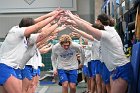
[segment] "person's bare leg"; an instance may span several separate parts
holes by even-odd
[[[68,81],[66,81],[62,83],[62,93],[68,93]]]
[[[101,80],[101,76],[98,74],[96,74],[96,81],[97,89],[97,93],[102,93],[102,87]]]
[[[106,87],[103,81],[102,82],[102,93],[106,93]]]
[[[76,93],[76,84],[75,83],[71,83],[69,84],[70,88],[70,93]]]
[[[87,77],[87,87],[89,92],[91,92],[91,78]]]
[[[22,81],[11,75],[7,80],[6,82],[3,86],[5,90],[9,93],[22,93]]]
[[[39,76],[37,75],[38,76],[34,76],[32,80],[27,93],[35,93],[37,87],[39,82]]]
[[[34,81],[33,80],[35,79],[32,79],[29,84],[27,88],[26,93],[34,93],[33,90],[34,85]]]
[[[39,77],[41,77],[37,75],[35,78],[35,85],[33,89],[33,93],[35,93],[35,89],[36,90],[39,83]]]
[[[107,93],[111,93],[111,88],[110,84],[106,84],[105,87],[106,85],[106,89]]]
[[[96,87],[95,83],[96,85],[95,81],[95,77],[91,77],[91,93],[94,93],[95,91],[95,85]]]
[[[35,93],[36,83],[37,76],[34,76],[30,82],[29,89],[28,87],[27,93]]]
[[[127,89],[128,85],[127,81],[123,80],[125,79],[119,78],[115,80],[111,80],[112,84],[111,82],[111,93],[125,93]],[[111,77],[111,79],[112,79],[112,78]]]
[[[32,82],[33,81],[26,78],[25,77],[22,81],[22,93],[27,93],[29,89],[30,85]]]
[[[0,86],[0,93],[7,93],[7,92],[3,86]]]

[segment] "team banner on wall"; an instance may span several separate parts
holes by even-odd
[[[59,7],[61,8],[68,9],[72,11],[76,11],[77,10],[76,1],[77,0],[1,0],[0,7],[0,13],[16,13],[31,12],[48,12],[53,10]]]

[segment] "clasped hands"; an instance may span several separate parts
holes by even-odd
[[[77,18],[78,20],[79,16],[76,14],[77,15],[71,14],[73,13],[69,10],[59,9],[54,10],[53,12],[55,16],[55,20],[51,22],[53,23],[50,24],[55,24],[56,22],[59,26],[59,31],[61,31],[66,28],[69,27],[71,27],[72,26],[77,28],[77,26],[76,22],[72,19]]]

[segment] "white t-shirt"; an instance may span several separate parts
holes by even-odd
[[[82,64],[84,64],[85,56],[84,51],[81,45],[74,42],[72,42],[69,48],[70,49],[65,50],[58,42],[57,44],[53,46],[52,50],[52,54],[51,58],[53,67],[53,70],[60,69],[69,70],[78,69],[78,63],[76,54],[79,53],[80,53],[80,56]]]
[[[90,47],[89,49],[89,45],[88,45],[84,48],[85,54],[85,60],[84,65],[88,66],[88,62],[92,61],[91,60],[91,52],[92,54]]]
[[[95,39],[93,40],[95,41],[90,42],[90,43],[87,47],[89,48],[86,48],[91,50],[91,60],[100,60],[101,59],[100,50],[100,41],[99,41]]]
[[[32,57],[35,56],[36,52],[37,54],[37,50],[36,41],[39,34],[31,34],[29,40],[28,41],[28,45],[27,49],[24,54],[21,60],[20,67],[23,68]],[[33,63],[31,64],[35,64],[35,65],[37,64]]]
[[[38,66],[42,67],[42,58],[41,54],[37,48],[38,56]]]
[[[111,71],[117,67],[120,66],[124,65],[129,62],[129,59],[127,59],[124,53],[121,41],[119,40],[117,34],[106,31],[102,31],[102,36],[100,41],[101,47],[101,54],[102,56],[101,61],[104,62],[109,70],[110,71]]]
[[[36,49],[36,51],[33,57],[28,61],[26,65],[31,65],[34,69],[38,69],[38,66],[42,66],[42,58],[40,53],[38,49]]]
[[[24,27],[20,28],[17,26],[13,26],[15,27],[11,28],[1,47],[0,50],[0,55],[1,63],[3,63],[14,68],[18,68],[19,66],[20,60],[22,59],[23,55],[27,48],[26,41],[25,37],[24,36],[25,28]]]
[[[101,59],[100,52],[100,41],[99,41],[95,39],[94,40],[92,44],[91,51],[92,49],[91,60],[100,60]]]
[[[120,42],[120,46],[121,44],[123,49],[123,46],[122,41],[119,35],[115,29],[114,27],[106,26],[103,28],[108,32],[109,32],[114,35],[115,35],[118,42],[119,44]]]

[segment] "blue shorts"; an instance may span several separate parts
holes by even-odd
[[[78,76],[77,70],[68,70],[58,69],[58,75],[60,82],[59,80],[60,84],[61,84],[66,81],[70,82],[68,83],[73,83],[77,84],[77,80]]]
[[[132,67],[132,66],[130,62],[122,66],[117,67],[116,69],[111,72],[112,78],[114,80],[120,78],[120,77],[125,80],[130,84],[132,81],[133,76],[132,72],[133,74]]]
[[[12,75],[12,76],[15,76],[16,78],[18,78],[18,75],[21,76],[21,75],[19,75],[20,74],[20,70],[19,70],[19,74],[18,71],[15,71],[15,69],[13,69],[12,67],[5,65],[6,64],[0,63],[0,85],[2,85],[5,84],[6,81]],[[16,73],[18,73],[18,75]]]
[[[32,77],[37,76],[38,70],[39,69],[34,69],[33,67],[32,72],[32,76],[34,76]]]
[[[40,69],[40,65],[37,70],[37,75],[40,76],[41,70]]]
[[[102,64],[100,60],[96,60],[97,64],[96,71],[95,72],[96,74],[100,74],[102,72],[101,69],[102,71],[101,67],[102,69]]]
[[[102,70],[103,66],[101,65],[104,63],[100,62],[98,65],[98,72],[101,76],[102,74]]]
[[[26,78],[30,80],[32,80],[33,76],[33,74],[34,74],[38,71],[34,70],[33,70],[32,66],[26,65],[24,69],[22,69],[22,79]]]
[[[20,69],[14,69],[16,74],[16,77],[21,80],[22,80],[22,70]]]
[[[100,72],[100,64],[101,64],[100,60],[90,60],[92,61],[88,62],[88,66],[89,72],[90,77],[95,77],[97,75],[95,74],[100,74],[101,70]]]
[[[108,69],[104,63],[102,63],[102,67],[100,68],[102,68],[101,72],[101,76],[103,81],[105,84],[109,84],[110,82],[110,73]]]
[[[88,77],[91,76],[89,74],[89,70],[87,66],[84,65],[82,69],[84,75]]]
[[[33,78],[35,76],[40,76],[40,67],[37,68],[39,69],[33,69],[32,74]]]

